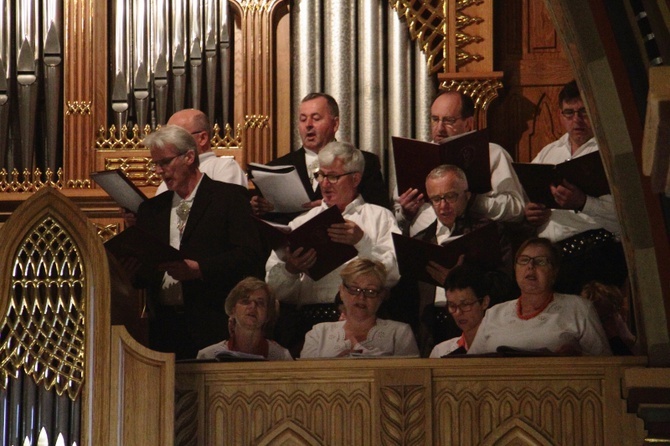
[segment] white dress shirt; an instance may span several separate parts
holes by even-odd
[[[399,271],[391,234],[400,232],[394,217],[390,211],[379,206],[366,203],[359,194],[356,199],[347,205],[343,213],[343,218],[354,222],[363,230],[364,234],[361,240],[353,246],[358,250],[358,257],[371,259],[379,261],[387,268],[387,282],[384,286],[391,287],[399,281]],[[292,274],[286,270],[285,263],[277,252],[273,251],[266,264],[266,280],[269,286],[275,291],[277,299],[283,302],[293,303],[302,305],[307,304],[333,303],[341,281],[339,273],[346,263],[337,268],[316,282],[305,274]],[[324,203],[299,216],[289,223],[290,228],[295,229],[329,207]]]
[[[553,242],[560,241],[586,231],[603,228],[611,232],[619,239],[621,230],[614,204],[612,194],[599,197],[588,196],[583,210],[579,212],[571,210],[554,209],[548,222],[538,229],[538,236],[547,238]],[[543,164],[558,164],[599,150],[596,140],[592,138],[580,147],[573,156],[567,132],[560,139],[544,147],[532,162]]]
[[[523,189],[513,168],[511,156],[500,146],[489,142],[489,152],[492,190],[484,194],[476,194],[470,210],[477,217],[498,221],[519,221],[523,218],[525,205]],[[400,227],[409,231],[409,237],[413,236],[427,227],[437,218],[426,196],[426,202],[422,205],[413,221],[407,222],[398,201],[399,194],[396,187],[394,199],[394,209]]]
[[[227,156],[217,157],[214,152],[210,151],[199,155],[199,170],[215,181],[217,181],[240,185],[248,189],[248,180],[244,172],[233,157]],[[156,196],[168,190],[165,182],[161,182],[156,191]]]

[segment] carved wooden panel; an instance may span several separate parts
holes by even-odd
[[[439,360],[408,360],[387,358],[374,360],[303,360],[291,363],[206,363],[177,365],[177,445],[277,444],[308,445],[620,445],[642,444],[642,421],[628,413],[620,392],[623,370],[646,363],[644,358],[471,358]]]
[[[495,31],[495,69],[505,72],[503,80],[504,89],[499,92],[499,99],[492,103],[488,118],[491,140],[500,144],[518,161],[529,162],[547,144],[558,138],[563,132],[557,116],[557,96],[562,86],[573,78],[572,72],[552,23],[543,2],[531,0],[509,0],[505,2],[496,2],[494,7]]]

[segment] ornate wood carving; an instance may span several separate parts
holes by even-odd
[[[598,444],[617,445],[640,444],[643,436],[641,421],[626,413],[619,389],[624,370],[644,363],[644,358],[496,358],[492,359],[471,358],[448,360],[341,360],[299,361],[295,363],[251,363],[239,364],[177,364],[177,385],[181,392],[196,391],[199,400],[197,421],[189,424],[189,432],[197,423],[197,444],[281,444],[375,445],[418,444],[425,445],[476,444],[499,445]]]

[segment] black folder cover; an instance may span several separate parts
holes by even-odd
[[[147,199],[146,195],[130,181],[120,168],[113,170],[100,171],[91,173],[91,178],[105,190],[120,206],[129,210],[132,212],[137,213],[140,204]]]
[[[408,188],[415,188],[425,193],[425,179],[430,171],[441,164],[451,164],[460,167],[465,173],[468,180],[469,188],[473,193],[485,193],[491,191],[489,146],[487,130],[481,130],[464,134],[446,141],[440,144],[401,137],[392,137],[398,187],[398,192],[402,195]]]
[[[589,196],[599,197],[610,193],[609,185],[599,153],[597,151],[556,165],[550,164],[524,163],[513,163],[515,171],[531,202],[543,204],[550,208],[559,209],[560,207],[554,200],[550,190],[550,185],[558,185],[564,179],[578,187]]]
[[[156,267],[158,264],[172,261],[179,261],[184,259],[183,255],[180,251],[156,238],[154,235],[136,226],[131,226],[105,243],[105,248],[113,254],[119,260],[124,258],[131,257],[138,259],[144,265],[152,267]]]
[[[443,246],[430,243],[398,234],[393,234],[393,239],[401,276],[439,286],[444,286],[435,282],[426,270],[427,264],[431,260],[447,268],[451,268],[456,265],[460,256],[464,254],[467,261],[475,261],[482,269],[494,269],[502,263],[502,257],[500,249],[500,236],[495,223],[489,223],[482,227],[450,241]]]
[[[291,232],[287,233],[265,221],[257,219],[259,229],[274,250],[287,246],[293,251],[301,246],[304,250],[315,249],[317,259],[315,265],[308,271],[308,275],[315,281],[320,279],[347,261],[355,257],[358,253],[354,246],[333,242],[328,235],[327,230],[332,224],[345,222],[337,206],[332,206],[295,229]]]

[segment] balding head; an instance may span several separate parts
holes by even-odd
[[[211,150],[211,146],[210,142],[211,136],[211,125],[207,116],[202,111],[195,109],[183,109],[173,114],[168,121],[167,125],[175,125],[181,127],[190,133],[195,140],[198,147],[198,154],[206,153]]]

